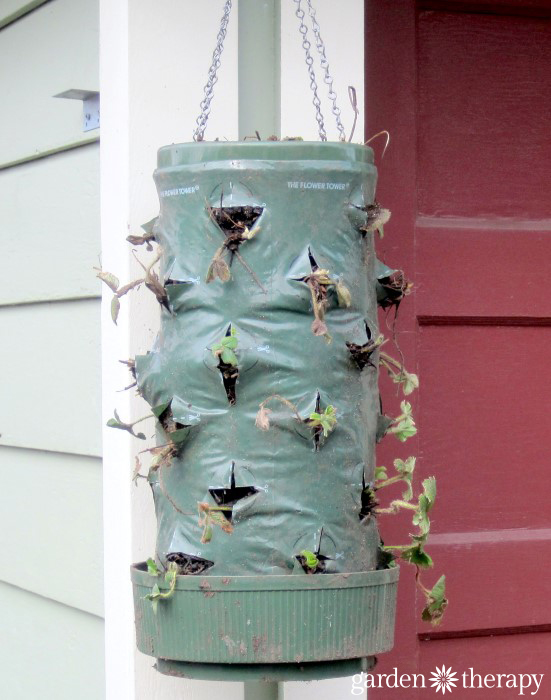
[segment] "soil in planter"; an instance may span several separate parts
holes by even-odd
[[[185,428],[190,426],[178,422],[173,419],[172,409],[170,405],[161,413],[158,419],[166,433],[169,434]]]
[[[234,470],[235,463],[232,463],[230,482],[230,487],[210,488],[209,492],[218,506],[228,506],[233,507],[236,503],[244,498],[258,493],[259,489],[253,486],[236,486]],[[221,511],[225,518],[230,522],[232,521],[233,511]]]
[[[230,405],[235,405],[236,401],[236,385],[239,374],[238,367],[224,363],[220,360],[217,366],[221,374],[225,391]]]
[[[229,265],[231,266],[235,254],[238,250],[240,245],[248,239],[243,236],[246,230],[251,231],[263,211],[263,208],[250,206],[238,207],[221,207],[211,209],[211,214],[213,218],[223,232],[226,238],[224,245],[231,255]]]
[[[167,555],[166,560],[170,563],[176,563],[178,567],[178,575],[195,575],[200,574],[212,567],[214,562],[200,557],[180,552],[173,552],[168,554]]]

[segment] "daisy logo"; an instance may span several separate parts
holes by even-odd
[[[436,689],[436,693],[440,690],[444,695],[447,689],[450,693],[458,681],[456,672],[452,672],[452,668],[446,669],[444,664],[440,670],[437,666],[435,671],[431,673],[432,677],[428,679]]]

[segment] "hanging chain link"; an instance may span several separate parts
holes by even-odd
[[[333,105],[332,111],[335,118],[341,141],[346,141],[346,134],[340,116],[341,112],[337,105],[337,95],[333,88],[333,79],[330,73],[329,64],[326,55],[325,46],[320,31],[320,27],[316,17],[316,13],[311,0],[307,0],[308,9],[312,24],[313,31],[316,39],[316,45],[320,59],[321,66],[325,73],[324,81],[328,87],[328,95]]]
[[[202,141],[204,137],[204,133],[210,112],[210,106],[213,96],[213,92],[214,86],[218,80],[217,73],[221,63],[221,56],[224,46],[224,41],[226,36],[230,13],[232,8],[232,0],[226,0],[220,25],[215,49],[212,56],[212,62],[208,74],[208,78],[204,90],[204,98],[200,105],[201,112],[196,121],[197,126],[192,137],[194,141]]]
[[[318,95],[318,88],[315,73],[313,67],[313,60],[310,52],[311,44],[307,37],[308,29],[304,22],[305,14],[301,7],[301,0],[294,0],[297,7],[295,14],[300,22],[299,30],[303,38],[302,45],[305,52],[307,68],[310,79],[310,85],[313,95],[313,102],[316,112],[316,119],[318,123],[318,130],[321,141],[327,141],[327,137],[324,125],[324,119],[321,110],[321,102]]]

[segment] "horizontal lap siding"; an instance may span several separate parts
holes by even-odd
[[[5,399],[0,406],[0,476],[3,486],[0,501],[0,529],[4,533],[0,569],[1,612],[5,631],[2,644],[3,692],[13,700],[78,698],[96,700],[104,698],[101,483],[100,360],[100,289],[92,268],[100,262],[99,209],[99,150],[97,144],[77,146],[99,136],[99,131],[82,132],[82,102],[52,98],[56,94],[71,88],[98,90],[98,8],[96,0],[51,0],[45,3],[0,2],[0,85],[3,139],[0,144],[0,236],[5,263],[0,290],[0,381]],[[21,18],[7,25],[5,18],[21,11]],[[61,153],[69,144],[77,147]]]
[[[0,655],[2,667],[2,697],[11,700],[98,700],[104,697],[104,682],[103,665],[99,663],[103,653],[103,619],[49,600],[7,584],[0,583],[0,595],[2,602],[2,634],[0,642]]]

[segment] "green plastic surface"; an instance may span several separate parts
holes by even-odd
[[[179,451],[170,464],[150,476],[158,519],[157,558],[164,565],[168,553],[184,553],[213,561],[209,575],[288,574],[306,576],[297,557],[303,549],[323,555],[328,573],[369,571],[376,567],[378,536],[374,518],[359,519],[362,485],[372,480],[378,412],[377,370],[369,365],[360,371],[351,358],[346,341],[361,345],[377,333],[375,258],[371,233],[364,235],[358,229],[366,217],[361,208],[373,203],[376,175],[371,149],[353,144],[290,142],[215,143],[178,144],[161,148],[155,177],[162,209],[153,230],[163,250],[161,266],[172,310],[162,309],[161,330],[152,352],[135,358],[139,390],[154,409],[171,402],[173,419],[181,425]],[[234,257],[230,281],[205,283],[208,266],[225,237],[209,214],[208,208],[246,206],[262,207],[258,234],[238,248],[250,272]],[[326,321],[333,342],[312,334],[313,313],[309,287],[301,279],[312,272],[310,254],[318,265],[347,286],[353,299],[350,308],[339,306],[335,292],[330,290]],[[215,506],[211,490],[229,488],[233,472],[236,486],[252,486],[258,491],[233,505],[231,535],[214,525],[210,542],[202,543],[197,508],[198,501]],[[259,404],[274,393],[296,404],[302,419],[308,419],[319,394],[321,409],[334,405],[338,424],[315,452],[311,430],[278,402],[269,403],[271,428],[267,433],[254,426]],[[212,348],[232,327],[237,335],[238,378],[235,405],[229,405]],[[159,426],[158,444],[166,444],[168,437]]]

